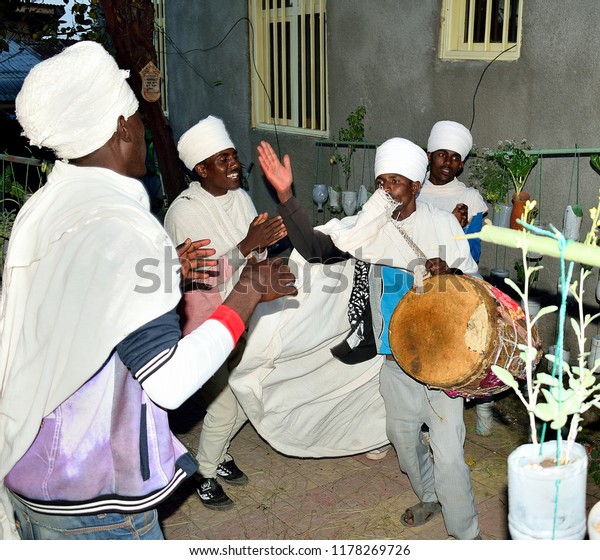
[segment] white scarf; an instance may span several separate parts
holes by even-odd
[[[470,188],[455,178],[451,181],[443,185],[433,185],[427,177],[420,191],[417,200],[421,202],[425,202],[449,212],[452,212],[458,203],[462,203],[468,205],[468,220],[471,221],[476,214],[488,212],[488,207],[478,190],[474,188]]]
[[[223,279],[229,279],[235,270],[245,265],[247,261],[237,247],[238,243],[246,237],[250,223],[258,214],[248,194],[241,188],[229,191],[225,195],[216,197],[206,191],[199,182],[194,182],[174,200],[165,217],[165,228],[177,246],[189,237],[193,240],[210,239],[209,247],[216,250],[215,258],[225,258]],[[223,299],[230,293],[234,279],[230,279],[222,292]]]
[[[384,193],[379,188],[370,198],[357,215],[339,220],[331,220],[322,229],[325,233],[329,234],[337,247],[366,262],[406,269],[412,272],[418,256],[395,226],[391,217],[393,206],[388,201]],[[455,217],[450,213],[431,206],[425,203],[417,202],[417,211],[399,225],[404,227],[406,232],[428,259],[438,257],[442,258],[449,266],[458,268],[467,274],[477,273],[477,264],[473,261],[467,240],[457,238],[464,234]]]
[[[0,311],[0,513],[1,538],[16,537],[8,498],[2,481],[34,440],[42,420],[100,369],[118,343],[140,326],[174,308],[180,298],[179,263],[175,249],[163,228],[150,214],[147,194],[140,182],[101,168],[80,168],[57,161],[45,186],[30,199],[19,213],[10,240],[3,279],[3,290]]]
[[[237,245],[247,234],[250,223],[257,216],[257,212],[252,201],[247,193],[241,188],[229,191],[225,195],[216,197],[209,193],[197,182],[192,182],[190,187],[181,193],[174,201],[165,218],[165,227],[172,236],[174,242],[178,244],[185,241],[186,237],[190,237],[194,240],[203,239],[211,239],[210,247],[216,250],[215,258],[225,255],[235,249]]]

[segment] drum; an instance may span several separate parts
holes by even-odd
[[[526,316],[520,306],[504,293],[486,282],[464,275],[438,275],[424,281],[423,293],[417,293],[414,288],[401,299],[393,312],[389,327],[390,346],[394,357],[403,370],[417,380],[432,388],[442,389],[452,396],[473,398],[493,395],[509,389],[491,372],[491,366],[496,364],[506,369],[517,379],[522,379],[526,376],[525,363],[520,359],[518,344],[527,344]],[[540,337],[535,324],[532,330],[532,344],[538,350],[534,366],[538,363],[542,355]]]

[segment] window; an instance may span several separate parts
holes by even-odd
[[[521,41],[523,0],[444,0],[442,10],[442,21],[440,43],[440,59],[491,60],[503,53],[499,60],[515,60],[519,58]]]
[[[251,17],[250,36],[252,87],[252,104],[253,126],[265,128],[284,127],[289,131],[327,136],[327,112],[326,31],[326,0],[248,0]]]
[[[167,79],[166,52],[166,33],[165,10],[165,0],[153,0],[154,14],[154,45],[156,52],[157,62],[157,66],[160,70],[162,74],[160,82],[160,100],[162,109],[164,114],[168,115]]]

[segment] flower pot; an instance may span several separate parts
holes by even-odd
[[[367,201],[369,197],[368,192],[365,185],[360,185],[358,193],[357,201],[357,205],[358,209],[362,208],[362,207]]]
[[[582,223],[582,217],[580,217],[575,214],[571,205],[568,205],[565,210],[563,226],[563,234],[566,239],[577,241],[579,240],[581,221]]]
[[[526,201],[530,200],[530,195],[523,191],[517,195],[515,192],[512,199],[513,203],[512,211],[510,218],[510,229],[521,230],[524,228],[519,224],[517,223],[517,219],[521,219],[524,211]]]
[[[508,521],[510,536],[515,540],[538,539],[583,539],[586,531],[586,487],[588,456],[585,447],[575,442],[568,464],[553,466],[557,447],[557,441],[548,441],[541,446],[542,454],[535,455],[535,446],[531,444],[521,445],[508,456]],[[560,446],[563,455],[567,448],[567,442],[563,441]]]
[[[591,337],[590,346],[590,352],[588,356],[587,364],[589,370],[593,370],[596,360],[600,359],[600,335],[596,334]]]
[[[570,363],[570,351],[563,348],[562,356],[562,360],[565,362]],[[550,347],[549,345],[548,353],[554,356],[555,355],[556,347],[555,345],[551,345]]]
[[[314,184],[312,194],[313,201],[318,205],[318,211],[323,211],[323,204],[327,201],[328,197],[328,190],[326,184]]]
[[[331,187],[328,187],[329,195],[329,206],[331,211],[335,213],[339,212],[340,208],[340,191],[336,190]]]
[[[492,224],[496,226],[509,228],[510,224],[510,218],[512,211],[512,205],[510,204],[500,203],[493,206]]]
[[[342,191],[342,207],[347,216],[353,215],[356,211],[357,207],[357,194],[355,191],[351,191]]]
[[[600,502],[597,502],[591,509],[588,516],[588,520],[587,524],[589,540],[600,540]]]
[[[521,299],[520,305],[524,312],[528,310],[530,317],[535,317],[541,308],[541,303],[537,300],[528,297],[527,306],[525,304],[525,300]]]

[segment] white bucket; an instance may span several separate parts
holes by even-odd
[[[508,494],[509,508],[508,521],[510,536],[515,540],[542,539],[583,539],[586,532],[586,486],[588,457],[585,448],[578,443],[574,444],[569,463],[561,466],[541,467],[542,459],[555,459],[557,441],[549,441],[542,445],[542,455],[534,456],[535,446],[531,444],[521,445],[508,456]],[[560,448],[565,453],[567,446],[567,442],[563,441]]]

